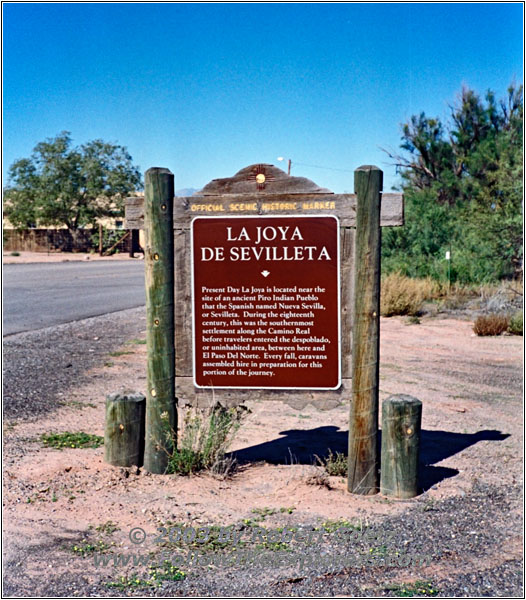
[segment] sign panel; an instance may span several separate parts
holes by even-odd
[[[335,216],[235,216],[231,217],[196,217],[192,222],[191,235],[192,245],[193,355],[194,383],[197,387],[230,388],[309,389],[336,389],[341,385],[340,364],[340,290],[339,223]]]

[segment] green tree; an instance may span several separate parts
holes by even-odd
[[[523,242],[522,237],[523,87],[511,85],[506,98],[498,103],[490,90],[483,101],[473,90],[463,89],[457,106],[451,108],[451,121],[445,125],[438,119],[429,119],[422,113],[402,126],[402,155],[390,154],[401,173],[406,202],[405,208],[406,226],[399,230],[387,231],[382,242],[385,271],[400,270],[411,276],[430,275],[441,280],[446,274],[445,251],[451,250],[453,279],[468,282],[478,282],[520,275],[522,267]]]
[[[124,198],[131,192],[141,188],[141,176],[126,148],[99,140],[92,141],[73,149],[69,132],[63,132],[58,135],[36,145],[30,158],[19,159],[10,167],[7,187],[4,191],[4,214],[15,227],[22,228],[41,226],[66,226],[74,236],[78,229],[94,224],[101,218],[122,216]]]

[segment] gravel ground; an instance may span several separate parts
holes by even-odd
[[[357,597],[404,596],[473,597],[523,597],[522,520],[522,488],[517,468],[513,465],[508,475],[496,483],[474,480],[471,488],[448,497],[435,498],[430,490],[412,501],[401,504],[385,499],[394,508],[404,507],[392,515],[374,515],[362,531],[347,542],[338,541],[334,534],[325,534],[323,544],[309,546],[296,542],[285,548],[268,547],[258,551],[271,555],[280,549],[287,555],[306,556],[310,564],[303,572],[292,566],[187,567],[183,569],[188,575],[183,581],[162,581],[159,587],[134,585],[132,575],[139,572],[142,578],[148,577],[143,568],[121,569],[117,575],[127,575],[126,585],[108,587],[108,581],[119,582],[113,569],[94,569],[92,556],[74,558],[76,562],[86,560],[84,572],[69,568],[72,556],[63,550],[67,536],[47,537],[45,519],[40,530],[28,517],[20,516],[21,537],[9,539],[9,550],[4,561],[3,597],[12,597],[98,597],[134,596],[147,597],[219,596],[228,597],[352,596]],[[132,338],[144,338],[144,309],[140,308],[4,338],[4,414],[7,422],[28,423],[53,415],[68,402],[68,390],[79,388],[90,381],[90,369],[103,365],[108,353]],[[512,369],[504,378],[509,395],[502,410],[508,413],[519,410],[518,404],[510,399],[520,388],[520,376]],[[405,564],[406,558],[427,558],[424,565]],[[469,382],[471,375],[467,366],[456,374]],[[15,467],[22,452],[13,452],[10,468]],[[300,525],[313,529],[319,522],[303,520]],[[338,557],[350,566],[338,566],[335,560],[322,557]],[[372,557],[367,565],[358,566],[364,556]],[[495,404],[488,403],[486,411],[495,411]],[[488,448],[489,442],[480,442],[478,446]],[[55,523],[61,523],[59,508]],[[49,565],[41,558],[49,554]],[[477,447],[473,445],[469,451],[474,454]],[[282,524],[288,525],[284,514]]]
[[[224,597],[313,596],[394,597],[403,595],[451,597],[523,597],[523,562],[515,558],[504,558],[510,536],[521,536],[522,524],[519,508],[521,504],[521,490],[519,486],[500,489],[479,485],[468,495],[432,503],[423,497],[400,516],[384,519],[367,527],[363,533],[356,532],[351,542],[339,542],[335,534],[325,534],[322,544],[292,545],[287,552],[312,558],[312,565],[300,572],[296,568],[259,566],[227,568],[189,567],[187,579],[179,582],[164,582],[158,587],[145,587],[108,588],[108,578],[102,572],[95,584],[92,579],[81,580],[49,575],[44,595],[60,597],[85,595],[91,597],[137,596],[172,597],[214,596]],[[13,597],[38,585],[38,577],[25,577],[22,583],[17,576],[17,564],[5,564],[4,597]],[[368,566],[340,568],[333,558],[325,559],[335,567],[321,565],[323,557],[340,557],[356,565],[364,555],[373,557]],[[411,557],[426,557],[430,560],[423,566],[403,567]],[[425,593],[401,593],[416,581],[420,581]],[[40,547],[27,550],[25,560],[30,563],[32,553],[43,551]],[[386,564],[391,556],[394,565]]]
[[[9,336],[3,339],[3,402],[4,418],[11,420],[33,420],[62,406],[66,402],[68,388],[80,386],[88,380],[87,371],[92,367],[103,362],[106,355],[132,337],[145,337],[145,314],[144,307],[136,308],[56,326]]]

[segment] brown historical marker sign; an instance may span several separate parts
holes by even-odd
[[[337,389],[341,384],[340,361],[340,290],[339,223],[335,216],[302,216],[197,217],[192,221],[191,234],[192,247],[193,343],[194,384],[198,387],[228,388],[311,389]]]

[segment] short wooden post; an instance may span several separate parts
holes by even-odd
[[[382,436],[381,459],[381,494],[402,499],[412,498],[418,494],[418,471],[422,408],[422,402],[412,396],[400,394],[392,396],[382,402]]]
[[[174,301],[174,254],[173,219],[174,176],[168,169],[152,168],[145,173],[145,198],[144,207],[145,229],[145,272],[147,331],[147,376],[145,454],[144,466],[150,472],[160,474],[166,471],[170,454],[173,452],[177,428],[177,415],[175,401]]]
[[[380,270],[380,248],[381,244],[380,221],[381,194],[383,178],[383,172],[375,166],[362,166],[355,170],[354,178],[357,203],[355,250],[354,304],[352,334],[352,394],[350,410],[348,467],[348,490],[354,494],[371,495],[378,492],[378,459],[377,455],[378,417],[379,342]]]
[[[109,394],[106,399],[106,414],[104,444],[105,448],[105,461],[111,465],[127,467],[135,465],[140,467],[143,463],[144,453],[145,407],[146,400],[143,394],[133,392]]]

